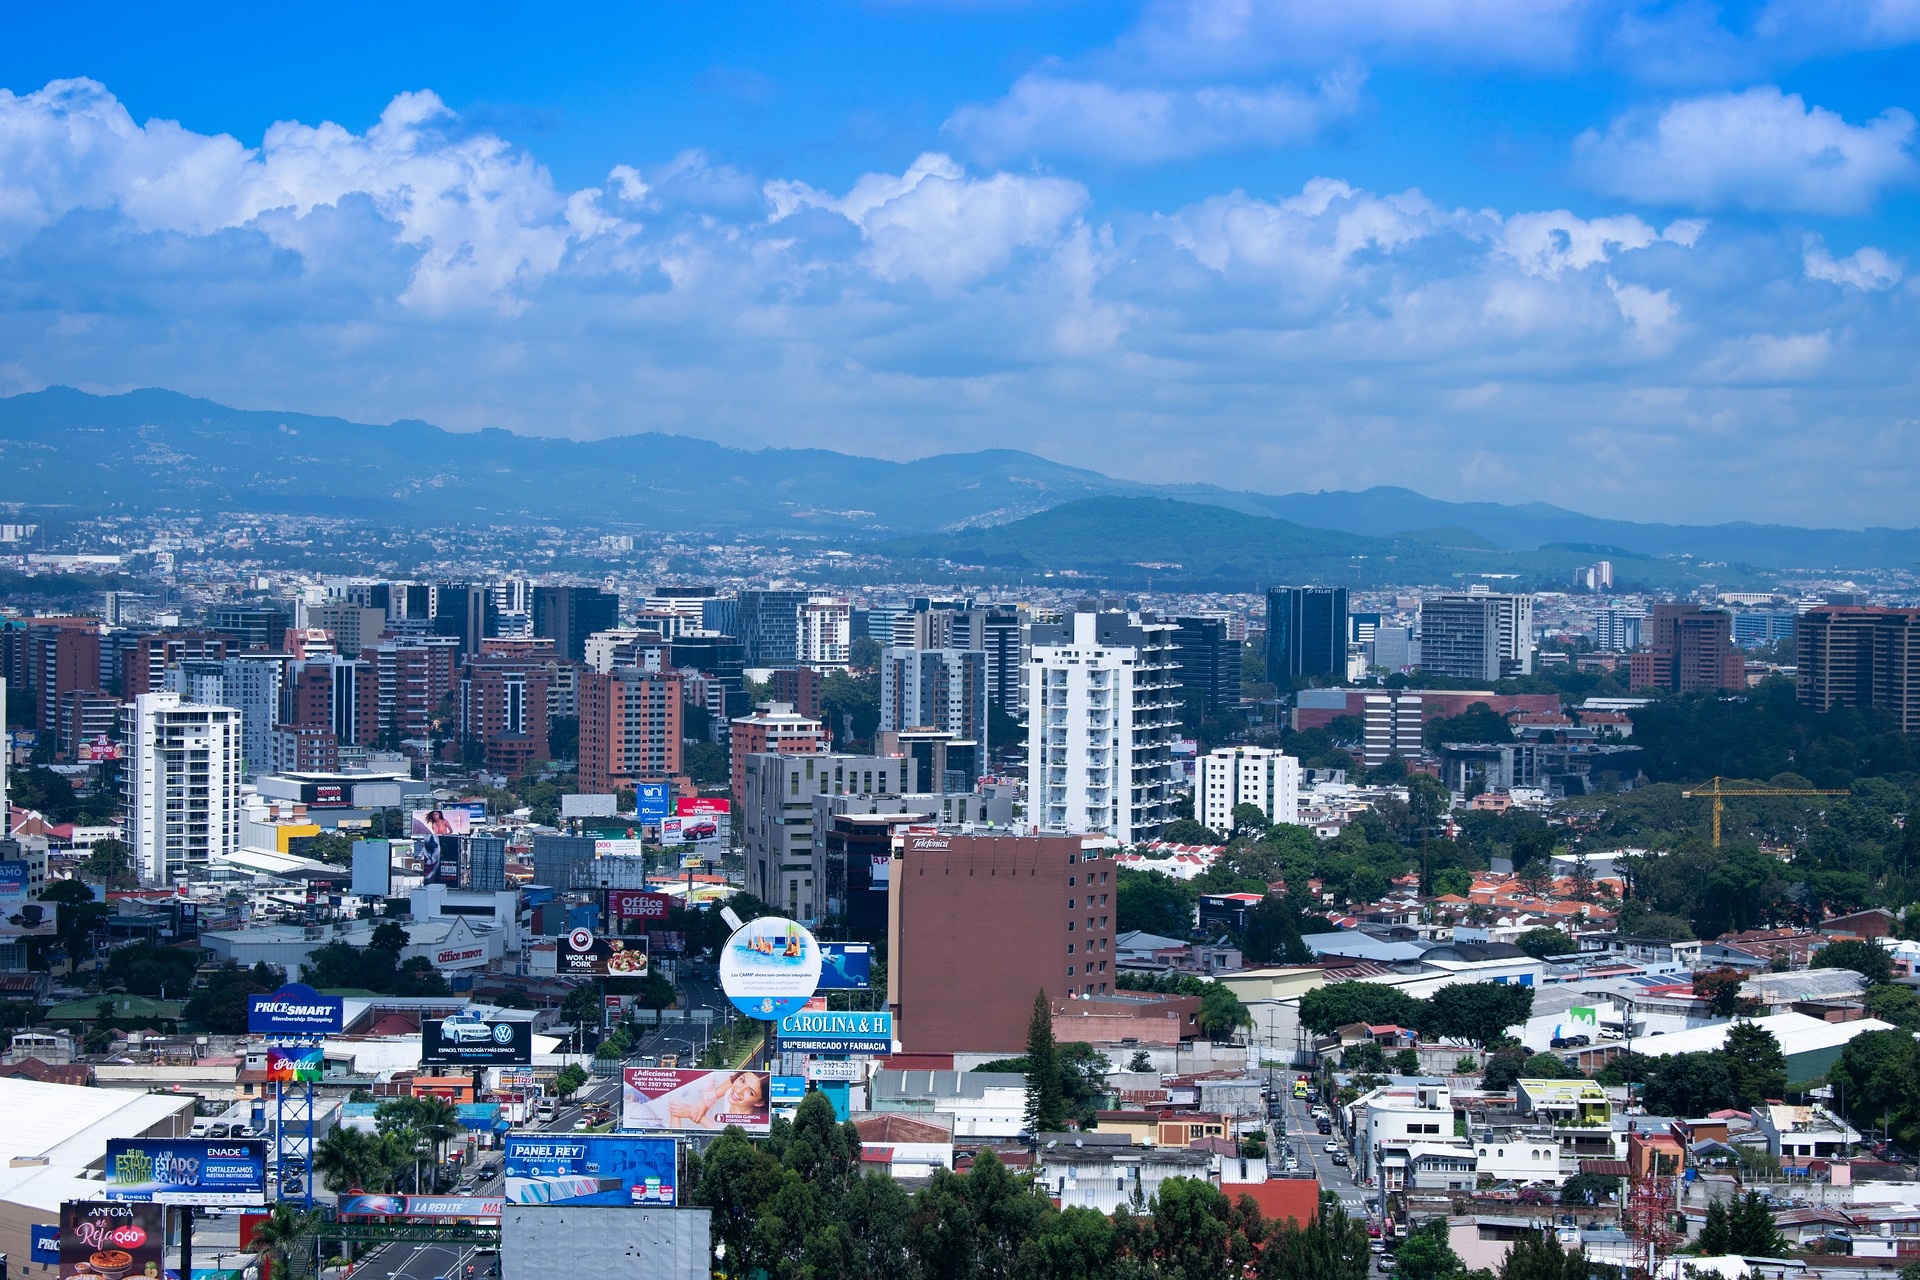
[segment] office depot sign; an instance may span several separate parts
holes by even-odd
[[[666,894],[633,890],[612,889],[607,891],[607,910],[609,918],[615,921],[634,920],[663,922],[667,919],[670,901]]]
[[[487,961],[486,948],[482,945],[463,945],[439,950],[434,957],[435,966],[442,969],[476,967],[483,966]]]

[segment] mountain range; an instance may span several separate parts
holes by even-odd
[[[416,420],[374,425],[315,415],[238,409],[156,388],[105,397],[57,387],[0,399],[0,501],[40,515],[217,511],[339,516],[418,526],[528,522],[636,530],[677,530],[876,542],[898,555],[1054,567],[1073,561],[1120,570],[1146,563],[1186,564],[1201,550],[1223,576],[1296,577],[1371,561],[1411,582],[1465,571],[1555,575],[1581,561],[1631,560],[1652,579],[1656,563],[1686,557],[1762,571],[1784,568],[1874,569],[1920,564],[1920,529],[1807,529],[1747,522],[1704,526],[1642,523],[1590,516],[1551,505],[1445,501],[1400,488],[1267,495],[1200,485],[1143,485],[1007,449],[892,462],[820,450],[737,449],[689,437],[652,433],[589,441],[520,436],[499,429],[453,433]]]

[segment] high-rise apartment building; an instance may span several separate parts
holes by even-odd
[[[898,796],[906,785],[907,761],[897,757],[854,756],[821,752],[797,754],[773,752],[749,754],[744,761],[739,823],[746,865],[747,891],[811,926],[827,915],[821,854],[815,843],[814,801],[816,796]]]
[[[1077,611],[1057,624],[1034,624],[1028,675],[1028,767],[1030,820],[1044,830],[1074,832],[1103,831],[1127,845],[1153,839],[1169,819],[1173,785],[1171,744],[1178,731],[1180,704],[1172,624],[1137,613]]]
[[[1419,693],[1395,692],[1365,694],[1362,714],[1364,728],[1363,763],[1371,769],[1396,756],[1406,761],[1415,760],[1422,754],[1424,719],[1427,707]]]
[[[1292,680],[1326,676],[1344,678],[1347,668],[1348,625],[1346,588],[1270,588],[1267,593],[1267,681],[1283,688]]]
[[[194,660],[220,662],[227,655],[228,643],[224,637],[210,632],[175,631],[169,630],[140,636],[120,651],[120,687],[123,698],[130,700],[140,694],[165,690],[168,666]]]
[[[106,687],[102,677],[102,651],[98,620],[89,618],[32,619],[28,628],[28,665],[33,688],[38,701],[40,728],[51,736],[58,731],[58,697],[72,690],[94,690]]]
[[[1732,615],[1686,603],[1656,603],[1642,630],[1646,646],[1629,654],[1631,689],[1660,688],[1676,692],[1745,688],[1745,660],[1732,645]]]
[[[931,728],[983,743],[987,741],[988,702],[987,655],[979,650],[890,647],[885,650],[880,668],[880,732],[898,731],[916,728]]]
[[[63,761],[80,761],[102,744],[112,744],[118,737],[121,702],[117,697],[102,690],[67,690],[59,696],[57,707],[57,738],[54,745],[56,753]]]
[[[385,610],[361,605],[344,600],[330,600],[302,607],[301,627],[324,630],[334,637],[337,652],[345,657],[356,658],[380,639],[387,629],[387,614]]]
[[[789,703],[773,702],[755,708],[751,714],[730,721],[729,731],[732,795],[737,801],[744,793],[745,764],[748,757],[757,754],[813,754],[826,751],[829,745],[827,728],[817,719],[799,715]]]
[[[123,710],[121,736],[123,747],[122,796],[126,835],[136,871],[145,884],[170,885],[240,847],[240,794],[243,766],[241,714],[234,708],[184,704],[177,693],[138,694]]]
[[[1420,663],[1423,670],[1460,679],[1494,681],[1507,677],[1532,674],[1532,596],[1478,591],[1448,593],[1421,603]]]
[[[444,699],[453,693],[459,640],[454,637],[425,635],[387,638],[375,645],[370,656],[375,672],[377,722],[380,741],[396,748],[400,742],[426,740],[432,719]]]
[[[1227,619],[1220,616],[1184,616],[1173,619],[1177,628],[1174,638],[1179,667],[1176,675],[1184,702],[1197,705],[1206,713],[1230,710],[1239,703],[1242,671],[1241,643],[1231,638]]]
[[[799,617],[801,608],[808,603],[811,593],[795,590],[752,590],[740,592],[734,607],[737,612],[737,630],[718,625],[713,617],[705,618],[705,629],[726,631],[739,637],[745,646],[745,664],[750,667],[789,665],[799,661]]]
[[[1642,610],[1614,606],[1597,612],[1594,617],[1593,642],[1597,650],[1613,652],[1629,652],[1640,647],[1642,626],[1646,615]]]
[[[290,660],[286,655],[271,654],[251,655],[231,655],[224,660],[221,704],[234,707],[241,712],[243,723],[243,752],[245,772],[249,775],[267,771],[272,750],[272,730],[282,722],[285,683]]]
[[[682,684],[677,676],[644,671],[636,668],[616,668],[608,673],[583,672],[579,686],[579,785],[582,792],[603,794],[634,787],[640,782],[673,782],[684,778]]]
[[[1874,708],[1888,713],[1905,733],[1920,735],[1920,609],[1859,606],[1819,606],[1804,613],[1797,619],[1796,652],[1798,697],[1802,704],[1821,712],[1838,707]]]
[[[578,664],[584,661],[586,638],[593,633],[618,627],[619,621],[619,598],[617,593],[584,586],[537,586],[532,589],[532,619],[534,636],[553,639],[557,655]]]
[[[537,658],[485,654],[467,659],[461,669],[458,696],[459,731],[464,745],[478,754],[489,771],[510,775],[521,774],[534,764],[550,759],[548,667]]]
[[[814,595],[797,608],[796,658],[799,663],[818,668],[845,668],[850,660],[852,605],[845,599]]]
[[[479,653],[482,639],[498,634],[498,611],[494,596],[486,586],[457,583],[441,583],[434,586],[432,592],[432,629],[434,634],[455,638],[460,656]]]
[[[285,633],[291,621],[287,611],[279,606],[260,604],[227,604],[210,607],[207,617],[208,629],[226,639],[232,651],[277,651],[284,642]]]
[[[1115,989],[1116,863],[1085,851],[1073,836],[930,834],[907,832],[890,867],[888,999],[904,1051],[1018,1053],[1024,1045],[1036,990],[1055,998],[1106,994]]]
[[[1301,771],[1298,759],[1278,751],[1248,746],[1219,748],[1200,759],[1195,792],[1195,817],[1200,824],[1227,838],[1234,831],[1233,810],[1241,804],[1255,805],[1271,824],[1297,824],[1299,820]]]
[[[329,656],[290,662],[286,678],[285,712],[280,723],[332,732],[340,746],[371,746],[379,741],[381,727],[379,715],[378,674],[375,664],[365,660]]]
[[[778,668],[771,673],[770,681],[773,700],[791,704],[799,715],[817,719],[821,717],[821,700],[823,681],[819,670],[812,667]]]

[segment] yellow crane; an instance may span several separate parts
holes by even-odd
[[[1728,786],[1724,778],[1716,776],[1708,782],[1682,792],[1683,798],[1704,797],[1712,800],[1712,847],[1718,851],[1722,843],[1722,822],[1725,799],[1733,797],[1769,797],[1848,796],[1852,793],[1847,790],[1780,788],[1755,784],[1743,786]]]

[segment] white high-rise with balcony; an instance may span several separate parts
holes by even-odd
[[[240,846],[240,792],[244,766],[243,713],[230,707],[184,703],[177,692],[140,694],[122,712],[123,765],[122,794],[126,833],[136,871],[145,885],[167,885],[184,881],[192,871],[206,868],[215,857],[237,851]]]
[[[1242,803],[1257,806],[1270,824],[1299,824],[1301,770],[1299,760],[1276,750],[1249,746],[1219,748],[1200,759],[1196,792],[1196,821],[1226,838],[1234,829],[1233,810]]]
[[[1127,845],[1152,840],[1169,819],[1174,784],[1171,745],[1178,731],[1180,703],[1174,640],[1176,625],[1136,613],[1082,611],[1056,624],[1034,624],[1027,670],[1028,710],[1028,822],[1046,831],[1106,832]]]

